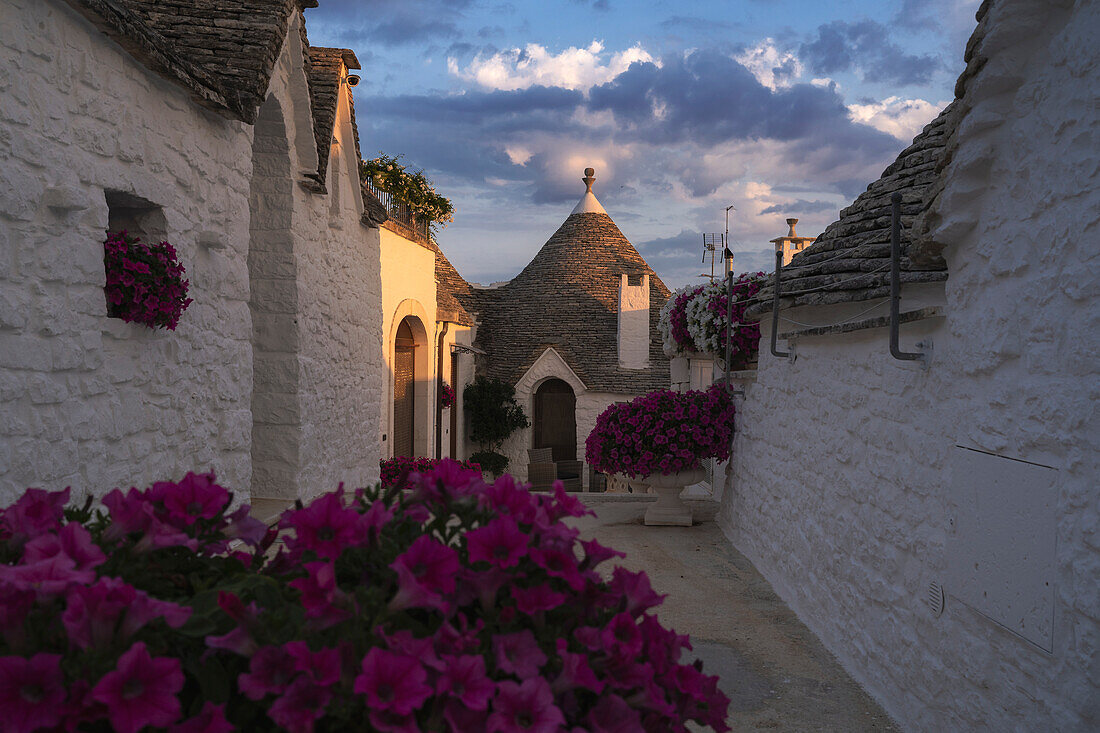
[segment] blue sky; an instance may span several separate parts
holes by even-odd
[[[785,217],[799,217],[798,234],[819,234],[951,98],[979,0],[817,0],[543,0],[532,2],[461,0],[323,0],[306,14],[311,44],[353,48],[364,66],[355,96],[363,154],[402,154],[409,165],[421,169],[456,206],[455,220],[439,236],[440,245],[466,279],[485,283],[514,277],[559,226],[583,192],[583,168],[596,168],[595,192],[613,219],[671,288],[699,280],[702,232],[721,232],[725,206],[737,206],[730,223],[736,270],[767,269],[771,263],[769,239],[786,233]]]

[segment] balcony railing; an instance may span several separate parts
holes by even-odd
[[[426,244],[430,241],[429,221],[423,220],[418,220],[411,210],[407,203],[396,198],[389,192],[375,187],[372,180],[368,179],[363,183],[371,193],[376,197],[386,210],[389,218],[386,224],[391,226],[400,234],[411,240]]]

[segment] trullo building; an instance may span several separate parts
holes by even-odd
[[[478,311],[475,346],[484,353],[479,369],[516,387],[516,398],[531,420],[531,428],[515,433],[504,445],[511,474],[528,479],[529,449],[550,448],[553,463],[580,462],[579,484],[589,485],[591,476],[584,461],[584,444],[599,415],[607,406],[669,385],[669,362],[662,350],[657,324],[660,310],[670,295],[667,287],[611,219],[592,191],[594,170],[585,169],[586,190],[576,207],[518,276],[498,288],[473,288],[464,295],[471,310]]]

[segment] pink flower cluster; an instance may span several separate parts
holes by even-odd
[[[440,394],[440,404],[443,409],[447,409],[454,406],[456,398],[456,394],[454,388],[450,385],[446,383],[441,383]]]
[[[305,733],[316,730],[545,732],[684,731],[689,720],[724,731],[728,700],[699,664],[679,661],[688,639],[662,626],[651,610],[662,601],[644,574],[615,568],[608,579],[596,568],[619,554],[593,541],[584,541],[562,520],[588,511],[558,485],[552,495],[530,493],[508,475],[487,486],[478,473],[446,460],[430,471],[412,473],[395,486],[329,493],[283,514],[276,535],[227,512],[229,495],[206,475],[110,499],[110,515],[65,506],[69,493],[31,490],[0,515],[0,697],[4,732],[107,727],[128,733],[151,726],[178,733],[281,729]],[[195,542],[146,541],[169,535],[158,523],[178,530]],[[241,539],[243,548],[213,547],[231,535]]]
[[[105,292],[109,316],[120,318],[125,321],[141,323],[151,328],[162,327],[174,331],[182,313],[193,301],[187,297],[189,281],[184,279],[185,269],[179,262],[176,251],[167,241],[156,244],[142,243],[139,238],[123,232],[109,234],[104,246],[105,252],[104,260],[106,276]]]
[[[439,459],[400,457],[380,460],[380,476],[383,487],[388,487],[397,483],[404,474],[409,472],[424,473],[433,471],[443,462]],[[467,460],[459,463],[462,468],[481,472],[481,467],[478,463]]]
[[[170,653],[167,637],[186,625],[194,610],[187,605],[157,596],[149,571],[179,552],[199,563],[204,556],[224,562],[230,537],[258,546],[268,528],[247,516],[248,507],[226,514],[232,496],[209,475],[188,474],[180,483],[160,482],[145,491],[113,491],[102,500],[110,515],[91,519],[90,500],[82,510],[69,508],[68,513],[87,521],[65,521],[69,490],[53,493],[30,488],[16,503],[0,512],[0,708],[4,713],[3,730],[19,732],[108,722],[113,730],[129,733],[150,726],[174,726],[173,731],[219,729],[187,720],[179,696],[185,681],[181,660]],[[218,705],[203,711],[204,720],[225,720]],[[127,564],[145,571],[125,572]]]
[[[632,476],[645,476],[653,474],[671,474],[696,468],[703,459],[713,457],[723,461],[730,457],[734,426],[734,405],[728,391],[718,383],[704,392],[694,391],[679,393],[668,390],[655,391],[637,398],[631,402],[610,405],[598,418],[595,427],[586,440],[586,456],[593,468],[606,473],[622,473]]]
[[[705,286],[701,285],[692,288],[688,288],[676,294],[668,311],[670,335],[675,344],[679,347],[679,351],[695,351],[696,347],[692,335],[688,330],[686,310],[688,304],[703,291]]]
[[[705,307],[709,315],[705,322],[706,336],[710,342],[719,345],[719,356],[723,356],[729,322],[735,325],[731,337],[731,352],[732,356],[730,368],[736,370],[744,367],[754,360],[758,352],[760,333],[758,322],[747,320],[745,314],[751,299],[764,286],[766,275],[762,272],[743,273],[734,280],[732,291],[732,305],[724,287],[706,302]],[[732,317],[727,322],[727,313]]]

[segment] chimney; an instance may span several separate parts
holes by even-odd
[[[788,233],[784,236],[776,238],[770,241],[775,245],[775,251],[783,253],[782,263],[784,266],[790,263],[793,256],[804,249],[815,241],[817,237],[804,237],[798,236],[795,230],[795,226],[799,220],[798,218],[787,218],[786,222],[789,228]]]
[[[626,369],[644,369],[649,367],[650,319],[650,277],[648,273],[625,273],[621,275],[618,305],[618,345],[619,367]]]

